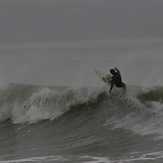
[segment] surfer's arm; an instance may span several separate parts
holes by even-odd
[[[113,68],[119,73],[120,73],[119,69],[117,67]]]
[[[111,93],[114,83],[113,79],[111,82],[110,91],[109,92]]]

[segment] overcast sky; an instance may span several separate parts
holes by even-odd
[[[0,42],[20,41],[51,40],[77,40],[104,39],[121,38],[119,39],[128,38],[150,38],[163,37],[163,0],[0,0]]]

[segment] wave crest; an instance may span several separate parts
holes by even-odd
[[[13,121],[13,123],[21,123],[26,122],[31,123],[35,123],[42,120],[50,119],[50,120],[54,119],[59,116],[71,109],[71,107],[77,105],[95,101],[97,97],[100,93],[104,91],[104,89],[88,88],[80,88],[58,87],[46,87],[38,86],[26,85],[22,85],[16,84],[18,85],[12,85],[8,87],[5,91],[1,92],[1,96],[0,117],[0,121],[5,121],[3,120],[9,119]]]

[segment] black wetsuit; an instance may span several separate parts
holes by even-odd
[[[113,75],[112,79],[112,83],[116,85],[118,87],[125,87],[125,85],[122,81],[121,74],[118,72],[117,72]]]
[[[114,75],[112,77],[111,85],[110,92],[112,90],[114,83],[116,86],[117,87],[121,87],[125,88],[126,87],[124,83],[123,84],[121,76],[120,71],[116,71]]]

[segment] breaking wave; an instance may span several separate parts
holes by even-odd
[[[16,141],[16,147],[22,147],[27,150],[19,150],[21,155],[29,149],[39,149],[39,153],[45,154],[48,149],[52,155],[55,153],[58,157],[60,153],[69,153],[63,157],[67,159],[67,155],[74,156],[79,154],[81,159],[88,161],[94,161],[98,158],[104,161],[115,160],[111,162],[117,162],[119,157],[119,153],[122,153],[120,160],[125,162],[146,160],[146,161],[162,159],[162,144],[160,143],[160,150],[150,150],[153,149],[158,149],[158,142],[161,142],[163,138],[163,107],[161,91],[162,87],[157,87],[149,89],[135,86],[128,86],[127,93],[121,92],[115,89],[112,94],[108,94],[108,86],[100,87],[84,87],[80,88],[70,87],[65,87],[43,86],[20,84],[7,84],[9,85],[0,89],[0,116],[1,135],[4,141],[1,141],[1,146],[7,146],[10,142],[6,136],[7,134],[12,141]],[[104,157],[112,153],[112,158]],[[59,159],[61,158],[54,156],[49,158]],[[19,141],[18,137],[24,139]],[[144,144],[148,145],[147,149]],[[29,143],[25,143],[27,139]],[[100,154],[102,150],[102,158]],[[18,153],[15,150],[15,155]],[[34,157],[32,152],[31,156]],[[38,140],[34,142],[37,138]]]
[[[45,120],[53,120],[63,115],[68,112],[75,110],[80,113],[81,110],[93,110],[99,113],[97,115],[99,122],[100,120],[103,126],[110,127],[114,129],[121,128],[129,130],[133,132],[138,133],[143,135],[150,134],[157,134],[158,137],[163,135],[161,128],[163,127],[163,108],[162,100],[163,96],[163,87],[157,87],[146,90],[144,90],[139,87],[129,86],[127,95],[121,94],[118,92],[114,92],[112,95],[108,94],[108,87],[98,87],[100,88],[92,87],[85,87],[81,88],[40,86],[33,85],[17,84],[9,84],[8,86],[0,91],[0,121],[2,122],[8,120],[15,124],[20,123],[28,123],[30,124],[39,122]],[[84,117],[81,121],[85,122]]]
[[[35,123],[39,121],[48,119],[52,120],[66,112],[76,105],[84,104],[95,101],[98,95],[104,91],[104,89],[102,88],[98,90],[94,88],[80,88],[58,87],[49,87],[29,85],[19,84],[11,84],[5,89],[1,90],[0,95],[0,121],[4,121],[8,119],[9,119],[14,123],[21,123],[26,122],[31,123]]]

